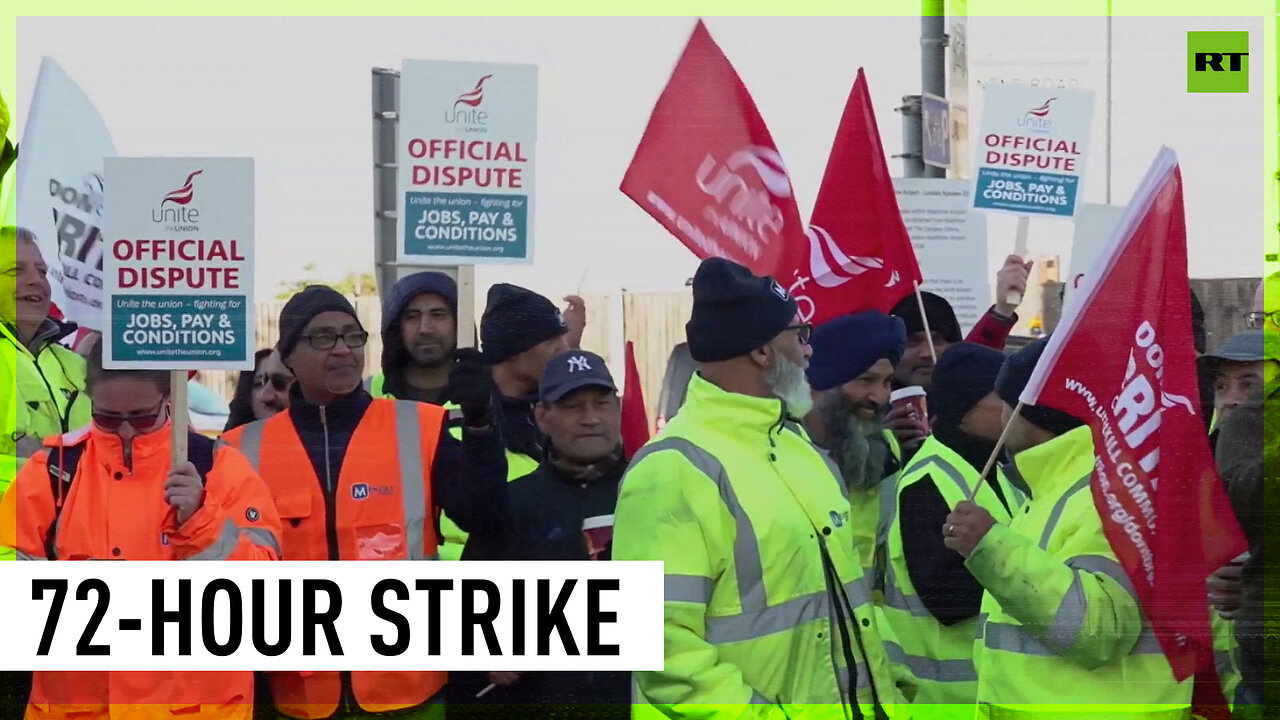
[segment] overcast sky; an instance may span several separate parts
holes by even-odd
[[[654,104],[695,21],[687,18],[156,18],[20,18],[18,30],[18,101],[11,104],[20,129],[42,55],[54,57],[95,102],[121,155],[252,156],[256,161],[258,205],[258,292],[269,295],[310,261],[328,278],[373,266],[370,67],[397,66],[405,58],[537,63],[539,87],[535,241],[537,264],[478,269],[479,287],[504,279],[551,293],[573,291],[587,270],[586,293],[680,288],[697,265],[692,255],[617,189]],[[1263,233],[1262,62],[1252,63],[1249,95],[1185,93],[1186,30],[1248,30],[1261,59],[1261,19],[1115,18],[1114,28],[1112,203],[1124,204],[1161,143],[1178,151],[1185,180],[1193,277],[1258,276]],[[843,104],[858,66],[865,67],[887,153],[901,152],[900,97],[919,90],[919,18],[711,18],[707,26],[749,87],[787,163],[804,217],[808,217]],[[1105,18],[971,18],[969,22],[971,129],[976,138],[981,120],[979,81],[994,77],[1072,77],[1097,92],[1095,122],[1083,191],[1084,202],[1105,201]],[[1069,253],[1070,223],[1038,219],[1032,223],[1031,248],[1034,255]],[[1013,220],[1001,216],[988,222],[992,262],[1013,248]],[[901,174],[901,161],[890,160],[891,172]]]

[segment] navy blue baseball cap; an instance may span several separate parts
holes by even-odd
[[[573,350],[556,356],[549,361],[540,380],[539,397],[542,402],[555,403],[574,391],[587,387],[596,387],[617,392],[617,387],[603,359],[594,353],[578,350]]]

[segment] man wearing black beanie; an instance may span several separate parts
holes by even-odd
[[[449,392],[461,409],[463,427],[460,441],[447,430],[445,409],[432,404],[371,397],[361,385],[367,335],[349,301],[330,287],[311,285],[292,297],[280,312],[278,352],[295,377],[288,410],[223,434],[219,440],[240,449],[270,488],[285,527],[282,555],[294,560],[435,560],[440,542],[435,523],[437,509],[445,509],[462,528],[491,530],[506,517],[506,465],[499,436],[492,428],[491,379],[476,350],[457,352],[450,373]],[[341,672],[274,673],[270,676],[274,704],[285,717],[310,718],[316,707],[380,707],[379,712],[356,712],[342,717],[371,717],[443,701],[444,672],[405,672],[376,683]]]
[[[1006,361],[995,383],[1009,428],[1005,441],[1014,457],[1007,472],[1020,476],[1031,497],[1008,524],[999,523],[980,503],[960,501],[939,529],[947,546],[965,558],[965,566],[985,589],[979,613],[986,618],[973,646],[977,677],[977,702],[992,717],[1026,715],[1028,703],[1047,708],[1069,707],[1077,717],[1145,718],[1154,704],[1171,716],[1189,717],[1193,682],[1178,683],[1143,613],[1132,584],[1107,539],[1091,489],[1096,455],[1092,430],[1076,418],[1045,406],[1024,406],[1016,419],[1012,412],[1047,344],[1047,338],[1028,345]],[[1133,709],[1117,711],[1119,703]]]
[[[893,716],[903,698],[896,688],[879,633],[864,556],[840,473],[810,440],[798,421],[813,405],[806,373],[810,327],[798,318],[797,303],[779,283],[726,260],[712,257],[701,264],[693,280],[693,311],[686,326],[689,350],[699,369],[690,380],[686,402],[662,433],[639,452],[625,474],[615,512],[613,560],[662,560],[665,570],[664,667],[658,672],[634,672],[634,705],[760,707],[759,716],[784,716],[781,707],[814,706],[862,708],[867,717]],[[778,608],[807,606],[817,597],[818,612],[804,611],[766,631],[764,615]],[[746,622],[742,633],[707,621],[731,616]]]
[[[933,414],[932,431],[888,490],[895,498],[881,522],[886,560],[884,617],[893,630],[902,661],[898,670],[917,687],[913,708],[929,708],[919,713],[923,718],[972,718],[977,692],[972,666],[972,649],[983,589],[965,567],[963,558],[948,549],[938,530],[953,507],[976,492],[975,502],[1003,523],[1008,523],[1024,497],[995,466],[981,483],[978,474],[993,451],[1001,431],[1002,403],[994,387],[1005,357],[1000,351],[970,343],[955,343],[942,354],[933,372],[934,382],[928,401]],[[964,666],[968,671],[946,679],[916,673],[913,669],[941,665]]]

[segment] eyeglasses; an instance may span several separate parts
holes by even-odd
[[[793,330],[797,331],[797,338],[801,344],[808,345],[810,341],[811,335],[813,328],[812,324],[806,323],[787,326],[784,330]]]
[[[1269,318],[1273,324],[1280,325],[1280,321],[1277,320],[1277,315],[1280,315],[1280,310],[1268,312],[1257,311],[1249,312],[1244,314],[1247,326],[1251,329],[1262,329]]]
[[[270,384],[275,392],[280,393],[284,393],[288,391],[294,380],[289,376],[278,374],[263,376],[255,376],[253,386],[255,390],[260,390]]]
[[[168,398],[163,398],[155,411],[141,414],[120,415],[112,413],[93,412],[92,417],[95,423],[104,430],[111,431],[118,430],[123,423],[128,423],[136,430],[143,431],[148,430],[156,424],[163,410]]]
[[[318,332],[301,336],[314,349],[325,351],[333,349],[336,345],[340,338],[348,349],[356,349],[364,347],[370,334],[364,331],[351,331],[340,335],[330,332]]]

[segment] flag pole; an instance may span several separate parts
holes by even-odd
[[[980,489],[1005,443],[1009,430],[1014,421],[1019,415],[1024,403],[1020,400],[1014,408],[1009,420],[1005,425],[993,449],[982,470],[978,481],[974,486],[967,499],[971,503]]]
[[[918,280],[913,280],[914,290],[921,316],[925,335],[928,345],[933,364],[936,365],[938,360],[932,339],[932,335],[924,305],[919,282]]]

